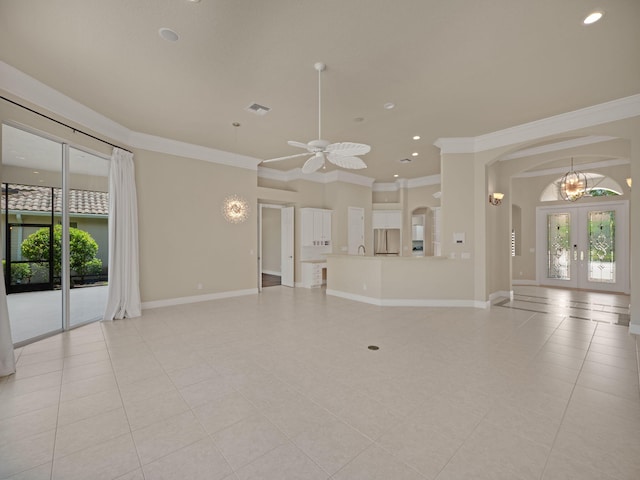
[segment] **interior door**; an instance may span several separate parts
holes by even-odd
[[[360,246],[364,247],[364,209],[359,207],[348,207],[348,255],[357,255]]]
[[[294,287],[294,207],[283,207],[281,210],[281,285],[290,287]]]
[[[538,281],[541,285],[602,291],[629,292],[628,202],[624,202],[601,202],[578,206],[544,207],[538,209],[537,220],[537,263]]]

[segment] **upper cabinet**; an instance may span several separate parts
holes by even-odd
[[[373,210],[372,224],[374,229],[401,229],[402,225],[402,215],[401,211],[389,210],[379,210],[377,211]]]
[[[301,208],[302,246],[331,246],[331,226],[332,212],[331,210],[311,208]]]

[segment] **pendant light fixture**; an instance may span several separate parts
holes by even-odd
[[[571,158],[571,170],[562,177],[559,183],[559,192],[562,199],[566,201],[575,202],[586,194],[587,190],[587,177],[584,173],[574,170],[573,163],[573,158]]]

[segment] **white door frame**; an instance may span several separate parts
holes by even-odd
[[[295,287],[294,278],[294,245],[295,240],[294,235],[295,211],[293,206],[281,207],[281,285],[291,287]]]
[[[258,280],[258,290],[262,291],[263,255],[263,237],[262,233],[263,217],[263,208],[279,209],[281,213],[281,279],[282,285],[289,286],[293,286],[294,270],[294,212],[293,207],[289,207],[281,205],[263,203],[259,204],[258,224]],[[291,215],[291,223],[284,222],[287,215]],[[286,262],[284,256],[286,252]],[[287,281],[290,277],[291,282]],[[289,238],[288,242],[284,241]]]
[[[629,293],[630,288],[629,275],[629,200],[614,201],[592,202],[579,204],[546,206],[536,208],[536,271],[537,283],[540,285],[587,289],[591,290]],[[586,243],[588,240],[585,235],[586,231],[580,223],[580,218],[584,216],[583,212],[590,210],[610,209],[615,208],[622,212],[621,221],[616,220],[615,248],[618,253],[616,264],[616,282],[610,286],[604,283],[588,282],[585,275],[578,275],[577,266],[581,264],[581,272],[586,271],[585,260],[581,261],[579,252],[587,249]],[[548,261],[547,244],[547,230],[546,219],[547,213],[569,213],[571,223],[577,224],[580,231],[576,228],[572,228],[570,241],[572,249],[571,255],[575,256],[573,274],[571,280],[556,280],[545,278],[545,266]]]

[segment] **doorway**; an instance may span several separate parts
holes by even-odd
[[[601,202],[578,206],[538,207],[536,217],[536,259],[538,284],[545,286],[628,293],[629,289],[629,256],[628,201]]]
[[[258,264],[258,282],[259,288],[281,285],[294,287],[294,207],[289,207],[278,205],[260,204],[258,223],[258,243],[259,247]]]

